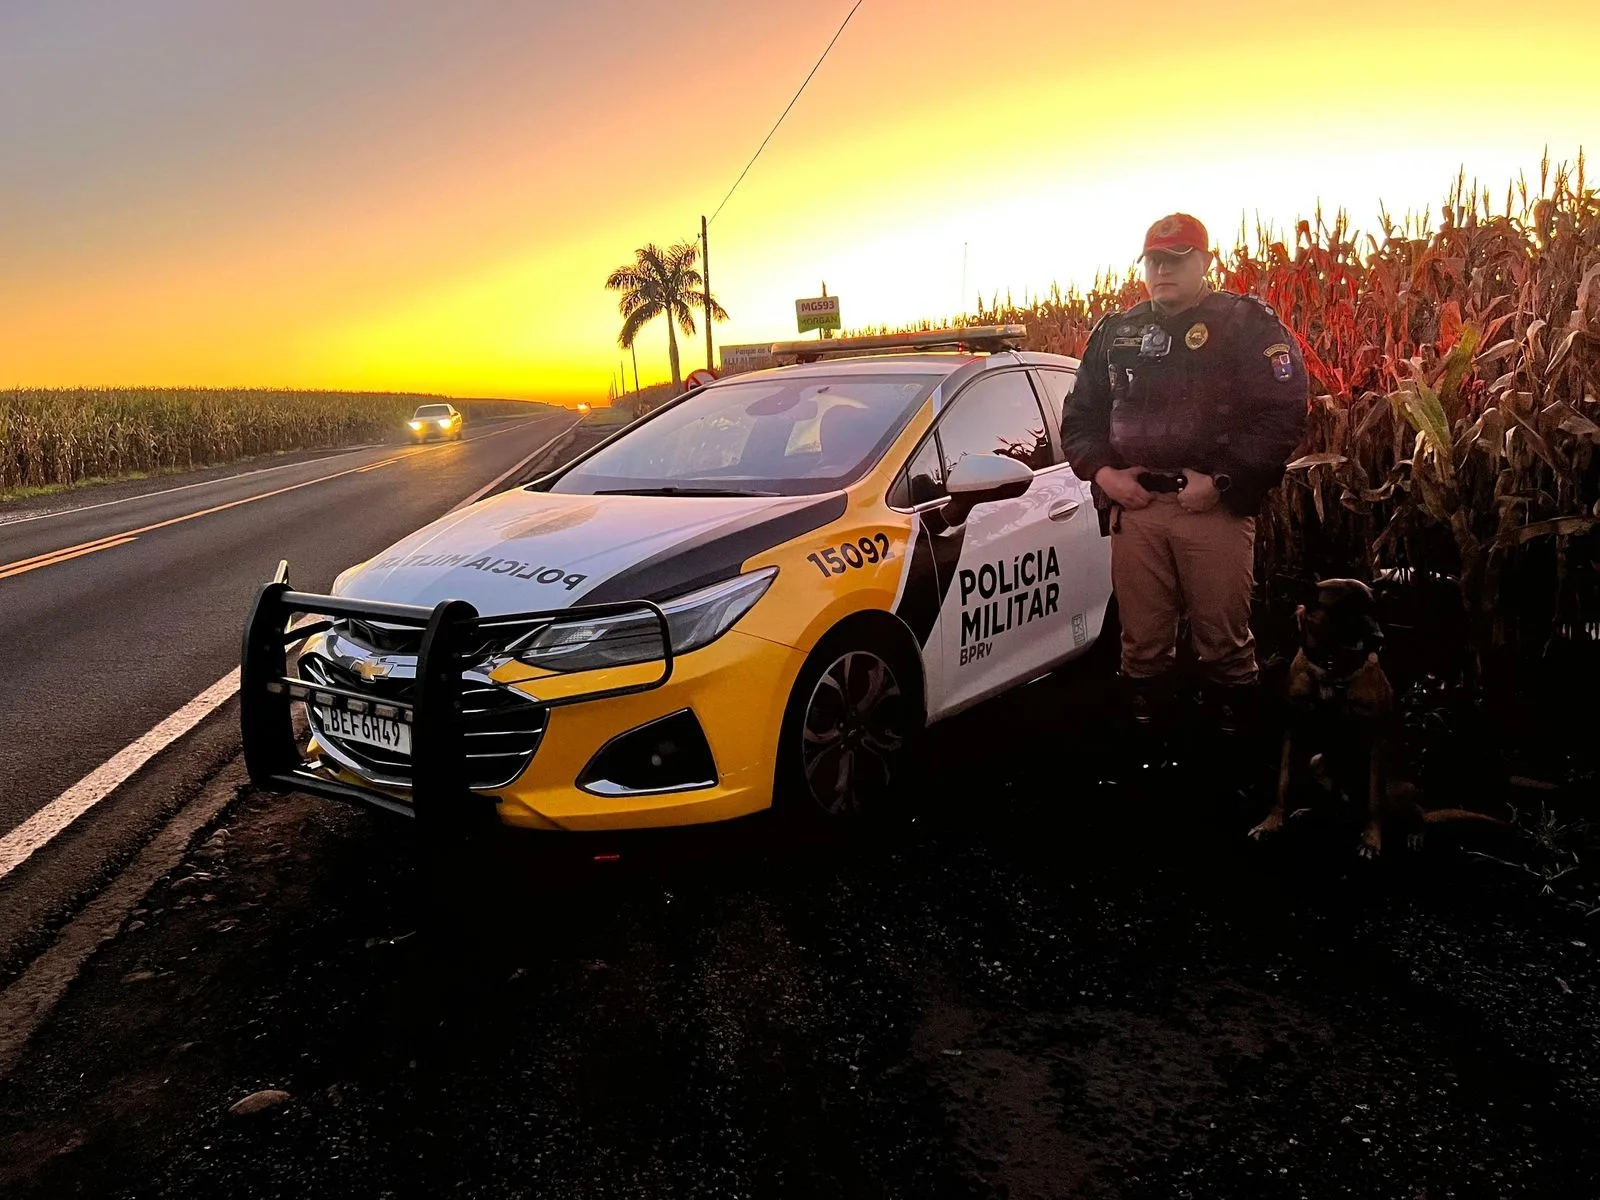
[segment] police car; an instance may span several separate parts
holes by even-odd
[[[1101,536],[1088,485],[1062,460],[1059,417],[1077,365],[1072,358],[1020,351],[1022,326],[991,326],[891,337],[779,343],[773,353],[793,364],[722,379],[677,398],[545,477],[445,516],[339,576],[329,596],[294,592],[284,572],[260,591],[245,634],[241,693],[246,759],[254,782],[270,790],[301,790],[438,820],[474,812],[537,830],[610,830],[717,822],[777,806],[844,821],[878,803],[896,780],[913,733],[1088,652],[1104,630],[1111,592],[1108,541]]]

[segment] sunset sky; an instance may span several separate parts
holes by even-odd
[[[853,2],[781,5],[715,0],[448,0],[0,0],[0,386],[147,384],[307,386],[601,400],[618,365],[616,298],[602,281],[641,244],[696,236]],[[1348,0],[1332,9],[1223,0],[1183,5],[973,4],[968,0],[867,0],[800,102],[711,229],[712,285],[733,319],[715,330],[719,344],[795,337],[793,301],[828,283],[849,325],[892,324],[961,311],[980,292],[1037,290],[1130,265],[1149,220],[1175,208],[1194,212],[1229,244],[1243,214],[1289,227],[1320,199],[1369,225],[1381,198],[1393,212],[1434,204],[1462,164],[1500,196],[1519,170],[1534,176],[1545,145],[1557,160],[1600,148],[1600,3],[1548,0],[1523,22],[1504,3]],[[658,321],[641,334],[639,364],[644,381],[666,377],[666,328]],[[685,370],[704,362],[703,336],[684,345]]]

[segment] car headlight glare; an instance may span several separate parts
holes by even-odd
[[[447,419],[439,419],[438,424],[440,428],[448,428],[450,421]]]
[[[415,420],[408,421],[409,427],[413,430],[420,430],[423,426],[422,422]]]
[[[564,673],[634,665],[660,659],[663,651],[660,624],[652,613],[627,614],[614,617],[557,621],[541,627],[507,649],[518,662]],[[777,567],[771,567],[697,590],[663,604],[673,653],[677,656],[699,648],[721,636],[755,605],[777,575]]]

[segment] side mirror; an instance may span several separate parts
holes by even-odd
[[[976,505],[1021,497],[1028,489],[1034,477],[1033,470],[1015,458],[996,454],[970,454],[960,459],[945,481],[950,500],[944,509],[945,520],[952,525],[961,524]]]

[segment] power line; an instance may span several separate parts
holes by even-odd
[[[753,156],[709,220],[708,224],[715,221],[716,217],[724,207],[797,101],[825,59],[864,0],[856,0],[855,4],[845,18],[820,57]]]

